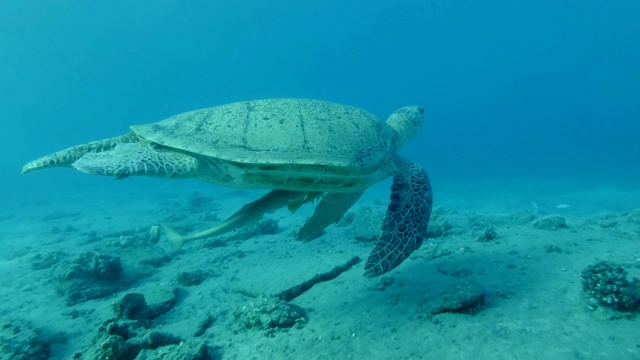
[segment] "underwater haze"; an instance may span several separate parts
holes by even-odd
[[[6,1],[2,3],[0,45],[5,55],[0,58],[0,109],[3,121],[2,142],[2,173],[6,182],[40,181],[17,177],[21,165],[32,158],[74,144],[120,134],[130,125],[154,122],[180,112],[250,99],[284,97],[308,97],[361,106],[384,118],[401,106],[420,105],[426,108],[426,125],[419,137],[405,147],[402,153],[425,164],[434,179],[474,180],[514,178],[571,179],[634,187],[640,178],[640,41],[640,4],[636,1],[490,1],[238,1],[139,1],[93,2]]]
[[[124,315],[117,308],[127,293],[144,293],[151,309],[135,330],[173,334],[151,348],[127,343],[144,360],[158,347],[171,352],[180,340],[192,345],[193,353],[174,358],[197,359],[206,351],[214,358],[334,359],[528,358],[639,358],[640,300],[640,246],[640,1],[560,0],[483,1],[461,0],[146,0],[87,1],[5,0],[0,2],[0,241],[0,360],[13,359],[27,343],[33,359],[101,358],[92,340],[104,337],[105,320]],[[72,169],[52,169],[21,175],[22,166],[31,160],[74,145],[125,134],[131,125],[152,123],[183,112],[241,101],[272,98],[311,98],[362,107],[384,120],[400,107],[418,105],[425,109],[423,130],[400,149],[400,155],[424,166],[433,184],[434,210],[425,245],[383,280],[363,279],[360,259],[369,255],[389,202],[390,178],[372,187],[340,222],[326,229],[325,235],[308,243],[296,242],[292,236],[314,211],[308,203],[293,215],[283,210],[268,216],[276,230],[253,230],[191,243],[173,253],[157,225],[166,222],[185,232],[207,229],[262,193],[240,191],[195,181],[137,177],[116,181],[108,177],[88,176]],[[295,299],[276,304],[289,314],[302,314],[287,326],[268,326],[242,313],[265,294],[272,295],[344,264],[336,280],[328,280]],[[90,262],[122,271],[115,284],[99,278],[100,294],[71,295],[66,280]],[[478,305],[443,309],[436,293],[449,300],[463,292]],[[173,298],[154,309],[149,292],[174,285]],[[597,293],[600,286],[614,282],[626,295]],[[32,330],[32,337],[10,333],[8,323]]]

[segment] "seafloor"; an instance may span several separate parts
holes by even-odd
[[[0,359],[421,359],[640,359],[640,284],[632,279],[640,277],[640,211],[639,194],[604,186],[568,191],[567,184],[545,194],[528,191],[521,181],[511,186],[487,185],[436,186],[430,237],[412,257],[389,274],[373,279],[363,278],[363,261],[368,255],[388,202],[388,181],[369,190],[340,223],[329,227],[323,236],[307,243],[296,242],[294,234],[313,210],[307,205],[292,215],[284,210],[272,214],[258,227],[191,243],[174,253],[154,226],[164,221],[186,232],[210,227],[262,193],[212,187],[193,181],[129,180],[123,181],[87,180],[88,186],[53,185],[40,176],[42,186],[32,192],[19,191],[5,194],[0,209]]]

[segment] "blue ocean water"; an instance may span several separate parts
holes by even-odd
[[[396,109],[409,105],[424,106],[426,123],[421,133],[401,150],[402,155],[423,165],[432,178],[436,205],[472,209],[526,210],[581,215],[619,212],[619,216],[594,231],[585,219],[588,241],[606,239],[637,241],[638,218],[627,213],[640,205],[640,2],[634,0],[496,1],[269,0],[47,1],[0,1],[0,186],[0,243],[15,244],[14,233],[44,233],[51,226],[37,214],[15,230],[25,206],[41,205],[53,213],[57,205],[65,217],[94,207],[93,224],[124,218],[127,204],[116,202],[123,208],[100,209],[96,204],[109,203],[109,194],[147,196],[149,205],[156,189],[187,193],[198,190],[209,196],[220,189],[193,181],[166,182],[156,179],[128,179],[123,181],[87,176],[68,169],[53,169],[23,176],[19,173],[25,162],[70,146],[125,133],[129,125],[155,122],[178,113],[243,100],[284,97],[314,98],[363,107],[384,119]],[[585,256],[565,266],[576,274],[595,256],[610,251],[604,245],[596,249],[568,250]],[[487,288],[503,279],[476,257],[471,262],[488,273]],[[519,271],[536,262],[513,265],[506,252],[490,260]],[[376,188],[373,196],[387,200],[389,180]],[[601,232],[618,225],[623,229],[613,235]],[[513,315],[529,303],[517,302]],[[11,255],[6,262],[21,261],[19,255]],[[601,338],[584,336],[574,343]],[[639,345],[629,340],[631,354]],[[509,234],[525,243],[530,238]],[[567,282],[580,283],[579,274]],[[118,224],[108,231],[124,231]],[[619,335],[609,328],[610,339]],[[566,235],[567,243],[579,241]],[[13,268],[0,262],[1,270]],[[522,286],[521,295],[532,289]]]
[[[386,118],[396,108],[413,104],[425,106],[427,123],[422,133],[402,151],[406,156],[425,164],[437,183],[438,179],[471,180],[517,178],[565,179],[637,188],[640,171],[640,119],[640,22],[640,5],[635,1],[606,2],[602,1],[490,1],[348,1],[160,1],[81,2],[7,1],[2,3],[0,46],[4,55],[0,58],[0,108],[3,182],[37,184],[37,180],[19,177],[19,167],[29,159],[78,143],[122,133],[131,124],[154,122],[180,112],[248,99],[279,97],[310,97],[357,105]]]

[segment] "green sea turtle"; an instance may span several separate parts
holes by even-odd
[[[153,124],[131,126],[131,131],[121,136],[74,146],[30,162],[23,167],[22,173],[49,167],[71,167],[86,173],[112,176],[119,179],[135,175],[155,176],[169,178],[194,178],[219,185],[249,189],[272,189],[268,194],[244,207],[217,226],[207,230],[184,236],[164,225],[165,231],[172,245],[179,248],[184,242],[220,234],[258,222],[264,214],[286,206],[292,211],[305,203],[320,199],[314,213],[297,234],[298,240],[310,240],[319,235],[330,224],[338,221],[358,199],[366,188],[390,176],[394,176],[391,198],[378,240],[365,265],[365,276],[372,277],[386,273],[400,264],[421,245],[426,233],[432,206],[432,190],[426,173],[419,165],[399,157],[396,151],[421,130],[424,110],[416,106],[400,108],[385,121],[357,107],[310,99],[269,99],[235,103],[179,114]]]

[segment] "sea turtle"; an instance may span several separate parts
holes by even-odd
[[[74,146],[30,162],[23,167],[22,173],[49,167],[72,167],[86,173],[112,176],[119,179],[134,175],[143,175],[170,178],[194,178],[220,185],[241,188],[272,190],[261,198],[246,205],[216,227],[184,237],[165,225],[165,231],[173,247],[179,247],[186,241],[217,235],[244,226],[257,223],[264,214],[286,206],[292,211],[303,204],[321,198],[313,214],[297,234],[298,240],[310,240],[319,235],[330,224],[338,221],[358,199],[366,188],[390,176],[394,176],[391,197],[380,235],[365,265],[365,276],[372,277],[386,273],[400,264],[414,251],[419,248],[426,234],[432,205],[432,190],[426,173],[419,165],[398,156],[396,151],[421,130],[424,110],[417,106],[404,107],[394,112],[385,122],[369,112],[357,107],[310,99],[267,99],[240,102],[182,113],[153,124],[131,126],[131,131],[121,136]]]

